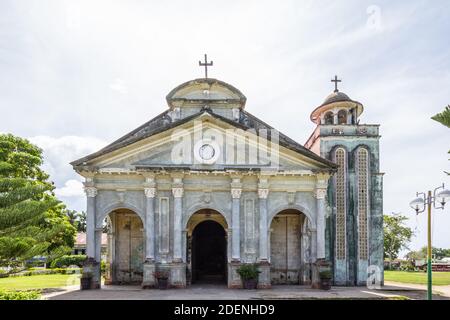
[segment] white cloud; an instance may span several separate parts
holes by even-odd
[[[54,182],[56,187],[55,194],[59,197],[64,197],[64,201],[70,209],[80,210],[84,209],[84,195],[82,187],[81,178],[73,169],[70,162],[94,152],[102,148],[106,143],[98,138],[74,136],[50,137],[52,136],[35,136],[28,139],[42,149],[43,149],[44,159],[43,169],[50,174],[50,179]]]
[[[61,188],[56,188],[55,191],[56,196],[61,197],[83,197],[84,195],[83,186],[82,182],[72,179],[67,181],[66,181],[63,187]]]

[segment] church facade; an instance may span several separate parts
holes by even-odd
[[[305,145],[301,145],[246,111],[246,97],[235,87],[216,79],[202,78],[183,83],[167,94],[167,109],[161,114],[97,152],[72,162],[74,169],[85,178],[85,190],[87,197],[87,270],[93,274],[92,287],[100,287],[101,236],[106,222],[108,233],[108,256],[106,266],[106,283],[115,284],[136,283],[148,288],[156,286],[156,272],[167,271],[171,287],[185,287],[192,284],[212,281],[226,283],[231,289],[243,286],[237,270],[242,264],[256,263],[260,271],[258,282],[259,288],[268,288],[274,284],[305,284],[318,287],[320,270],[331,268],[335,285],[361,285],[366,283],[370,267],[383,270],[382,199],[382,176],[379,172],[378,126],[358,124],[363,106],[336,89],[323,104],[314,110],[310,118],[318,125]]]

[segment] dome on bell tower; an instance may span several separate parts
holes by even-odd
[[[335,77],[331,82],[335,82],[335,90],[330,94],[326,98],[322,104],[315,108],[310,117],[313,122],[317,124],[335,124],[345,125],[343,124],[351,125],[357,123],[357,118],[362,114],[364,107],[360,102],[351,99],[347,94],[340,92],[337,86],[337,82],[342,82]]]

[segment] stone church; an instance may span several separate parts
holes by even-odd
[[[379,165],[379,125],[359,124],[364,106],[338,90],[336,77],[336,89],[311,113],[311,120],[318,126],[303,146],[248,112],[246,106],[246,98],[235,86],[207,77],[182,83],[166,96],[167,106],[162,113],[99,151],[71,163],[76,171],[83,177],[87,199],[87,269],[93,273],[92,287],[100,287],[101,238],[106,223],[108,233],[108,251],[106,265],[106,284],[138,284],[148,288],[155,286],[155,271],[165,270],[170,274],[169,282],[172,287],[185,287],[197,283],[212,282],[223,283],[233,289],[243,285],[236,270],[242,264],[257,263],[260,271],[258,282],[259,288],[268,288],[273,284],[303,284],[318,287],[320,269],[325,266],[332,270],[334,285],[366,285],[370,266],[383,269],[382,180]]]

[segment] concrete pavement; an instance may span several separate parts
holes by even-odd
[[[404,297],[411,299],[425,299],[425,292],[420,288],[411,288],[404,286],[389,285],[377,290],[373,290],[363,287],[334,287],[328,291],[312,289],[308,286],[273,286],[272,289],[251,290],[229,289],[224,285],[206,284],[194,285],[186,289],[170,289],[166,290],[150,289],[144,290],[137,286],[104,286],[99,290],[86,290],[80,291],[78,287],[74,286],[68,288],[64,291],[44,294],[44,299],[55,300],[267,300],[290,299],[300,300],[317,299],[398,299]],[[436,299],[450,299],[445,297],[436,296]]]

